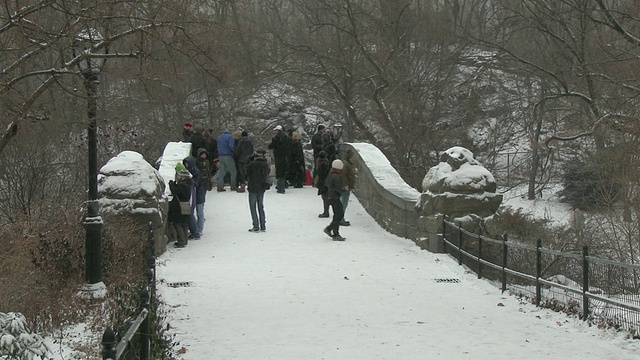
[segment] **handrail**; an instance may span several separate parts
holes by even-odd
[[[598,281],[605,285],[609,285],[609,278],[598,278],[598,273],[592,265],[604,265],[608,277],[612,273],[621,276],[622,268],[635,272],[640,271],[640,265],[621,262],[593,257],[588,254],[588,248],[585,244],[581,254],[563,252],[555,250],[543,248],[539,239],[537,246],[526,245],[507,242],[506,234],[500,239],[493,239],[481,234],[477,234],[464,229],[460,225],[450,221],[445,215],[443,222],[443,230],[441,237],[445,251],[457,259],[459,264],[463,265],[463,258],[468,260],[467,265],[476,267],[478,278],[482,277],[484,266],[500,273],[495,279],[502,279],[502,291],[507,291],[507,275],[522,280],[518,284],[534,283],[535,289],[521,295],[533,294],[536,305],[540,306],[543,297],[558,301],[549,290],[544,295],[542,289],[557,289],[573,295],[572,299],[582,299],[582,309],[581,319],[586,320],[598,317],[602,321],[625,328],[634,333],[638,333],[640,329],[640,305],[634,296],[640,295],[640,288],[636,286],[624,286],[620,288],[621,294],[628,294],[630,289],[633,295],[628,299],[621,299],[590,292],[590,283]],[[562,284],[542,278],[542,254],[555,256],[550,264],[554,264],[559,259],[574,260],[576,265],[569,264],[564,266],[575,266],[576,270],[582,268],[582,286],[578,287]],[[506,265],[510,248],[535,252],[535,256],[524,253],[515,253],[531,260],[522,264],[518,264],[519,270],[515,270]],[[483,244],[492,244],[495,249],[500,248],[500,255],[493,253],[486,257],[487,249],[483,248]],[[614,309],[610,311],[603,311],[595,301],[608,304]],[[474,242],[470,244],[463,239],[463,235]],[[510,284],[514,290],[521,285]],[[528,266],[531,273],[523,272]],[[576,304],[565,304],[570,307]]]
[[[147,319],[149,312],[149,310],[145,308],[141,312],[123,336],[116,348],[116,359],[119,359],[126,349],[129,343],[140,327],[142,325],[143,321]]]
[[[140,347],[139,360],[150,360],[151,338],[151,325],[150,320],[151,300],[155,295],[156,282],[155,269],[155,237],[152,223],[149,221],[149,231],[148,244],[144,261],[144,272],[147,278],[147,282],[140,294],[140,309],[138,314],[118,343],[116,340],[116,335],[111,327],[107,327],[102,338],[102,360],[119,360],[126,350],[134,336],[138,333],[140,337]]]

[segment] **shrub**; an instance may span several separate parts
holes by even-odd
[[[4,359],[10,359],[31,360],[37,357],[44,360],[51,352],[44,343],[44,339],[39,335],[34,333],[28,328],[26,319],[23,314],[13,312],[5,313],[0,312],[0,356]]]
[[[625,171],[623,161],[619,160],[612,161],[617,158],[608,156],[613,150],[603,151],[599,153],[583,159],[578,158],[571,161],[567,161],[562,179],[564,189],[559,192],[561,199],[565,202],[577,208],[586,209],[605,206],[609,207],[616,201],[619,196],[621,191],[620,184],[615,180],[621,177]]]

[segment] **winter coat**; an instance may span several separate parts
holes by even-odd
[[[212,190],[211,175],[211,163],[209,159],[207,150],[203,148],[199,148],[197,152],[196,163],[197,168],[199,169],[202,175],[203,180],[205,187],[207,191]],[[206,153],[208,157],[203,158],[200,156],[204,153]]]
[[[190,141],[192,145],[191,150],[191,155],[195,157],[197,157],[198,150],[205,147],[205,139],[203,135],[199,132],[196,132],[191,135]]]
[[[188,170],[192,175],[192,177],[195,189],[195,200],[196,204],[204,204],[206,197],[206,185],[203,178],[203,175],[196,165],[197,160],[194,156],[190,156],[182,160]]]
[[[190,142],[191,140],[191,136],[193,135],[193,131],[185,128],[183,128],[182,137],[183,135],[183,142]]]
[[[356,181],[357,169],[353,162],[353,152],[349,150],[345,155],[345,156],[342,160],[343,164],[343,168],[341,173],[342,175],[342,179],[343,183],[348,190],[353,190],[355,186]]]
[[[251,141],[248,136],[242,136],[238,141],[237,145],[235,149],[235,155],[239,162],[244,163],[248,163],[249,159],[254,152],[254,147]]]
[[[276,178],[285,178],[287,170],[288,156],[289,138],[282,132],[280,132],[272,138],[271,142],[268,146],[268,148],[273,150],[274,159],[276,170]]]
[[[322,143],[322,133],[318,132],[317,132],[312,136],[311,140],[311,144],[313,151],[313,156],[314,160],[318,157],[319,153],[319,152],[323,150]]]
[[[332,136],[328,132],[323,135],[322,141],[323,139],[322,146],[322,150],[326,152],[327,154],[327,159],[331,162],[336,159],[336,148],[335,143]]]
[[[249,192],[256,193],[264,192],[266,189],[266,184],[268,181],[268,177],[270,172],[270,168],[268,163],[264,157],[256,156],[246,165],[245,170],[247,181],[248,188],[247,189]]]
[[[173,198],[169,203],[168,216],[168,221],[175,223],[186,223],[189,221],[190,215],[182,215],[181,212],[180,202],[184,202],[189,201],[191,193],[192,181],[190,178],[180,178],[177,182],[172,180],[168,182]]]
[[[303,184],[304,182],[305,161],[303,148],[302,143],[298,140],[293,140],[290,146],[290,150],[288,158],[289,160],[289,168],[288,166],[289,173],[287,177],[292,183],[297,184]]]
[[[325,185],[325,181],[329,173],[331,167],[329,162],[326,157],[318,157],[316,161],[317,176],[317,180],[316,185],[318,188],[318,195],[322,195],[327,193],[327,188]]]
[[[235,141],[233,135],[229,131],[225,131],[217,138],[218,154],[220,156],[233,156],[235,148]]]
[[[342,181],[341,170],[335,169],[332,168],[324,183],[327,188],[327,200],[333,200],[340,199],[341,195],[344,190]]]
[[[207,151],[211,162],[214,159],[218,158],[217,141],[217,140],[210,135],[207,131],[204,137],[204,147]]]

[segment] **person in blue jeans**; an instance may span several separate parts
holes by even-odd
[[[252,228],[249,229],[250,232],[266,231],[266,220],[264,208],[264,196],[265,192],[270,186],[268,178],[269,176],[270,168],[265,156],[266,150],[258,150],[250,160],[244,169],[246,177],[250,211],[252,220]]]
[[[237,171],[234,158],[235,144],[235,139],[229,130],[225,130],[217,139],[219,166],[217,174],[217,191],[221,192],[225,191],[224,186],[224,181],[227,173],[230,173],[230,187],[231,191],[236,191],[237,189],[236,183]]]
[[[192,156],[189,156],[183,160],[183,163],[192,176],[193,183],[192,188],[192,196],[194,199],[188,226],[190,233],[189,239],[199,239],[203,230],[204,224],[204,205],[206,198],[206,185],[203,179],[202,173],[201,173],[196,164],[196,158]]]

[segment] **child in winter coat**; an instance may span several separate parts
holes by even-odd
[[[330,173],[325,180],[325,185],[327,188],[327,199],[333,210],[333,215],[332,222],[324,230],[325,233],[331,237],[335,241],[344,241],[345,239],[339,233],[339,227],[344,215],[343,207],[340,200],[342,192],[344,191],[344,187],[341,174],[343,167],[343,161],[337,159],[332,162]]]

